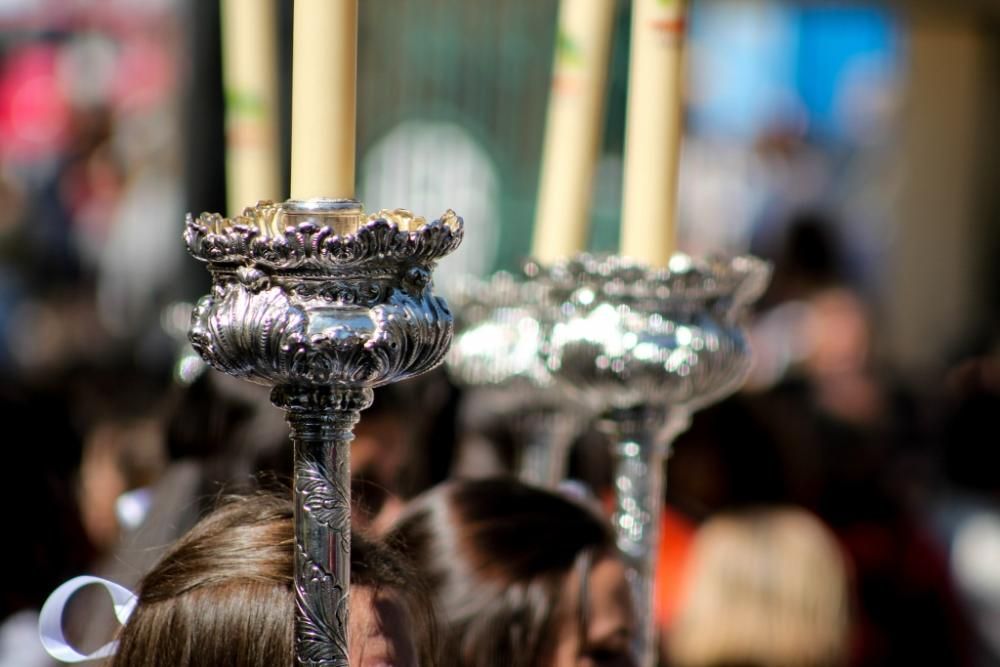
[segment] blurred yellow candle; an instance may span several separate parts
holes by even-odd
[[[294,0],[292,76],[291,198],[304,199],[318,197],[353,198],[355,193],[356,62],[357,58],[357,0]]]
[[[277,104],[277,63],[275,5],[274,0],[221,0],[223,74],[226,105],[226,162],[228,211],[231,216],[262,199],[277,200],[281,197],[279,171]]]
[[[676,203],[678,164],[682,133],[683,51],[687,0],[633,0],[633,9],[628,87],[622,220],[621,254],[657,267],[665,267],[676,248]]]
[[[562,0],[560,5],[551,91],[549,100],[532,250],[532,257],[546,264],[575,255],[584,249],[587,239],[592,181],[603,129],[603,112],[610,45],[616,0]]]

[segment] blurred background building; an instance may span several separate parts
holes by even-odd
[[[990,2],[814,3],[704,0],[693,3],[690,21],[688,124],[682,167],[681,247],[690,252],[751,250],[773,258],[798,218],[818,223],[837,250],[836,270],[875,308],[880,354],[890,363],[921,371],[988,334],[998,306],[994,226],[986,224],[998,207],[991,177],[997,148],[995,28],[998,12]],[[136,331],[168,300],[198,293],[198,273],[186,267],[171,230],[184,211],[224,210],[223,115],[217,3],[7,0],[0,8],[3,75],[0,84],[0,156],[4,178],[4,323],[22,292],[91,280],[98,288],[99,322],[117,332]],[[554,36],[555,2],[466,3],[455,0],[370,0],[361,11],[359,174],[361,196],[370,208],[405,206],[429,215],[447,206],[460,210],[472,226],[468,244],[452,263],[457,274],[515,267],[528,251]],[[602,156],[593,201],[593,250],[615,249],[620,195],[629,4],[622,1],[617,14]],[[290,3],[278,3],[283,85],[288,88]],[[4,326],[7,360],[19,344],[16,331]]]

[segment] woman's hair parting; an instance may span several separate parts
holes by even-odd
[[[118,648],[110,667],[271,667],[292,664],[295,609],[293,591],[293,538],[292,505],[288,499],[265,494],[229,498],[182,537],[144,578],[136,592],[139,602],[120,634]],[[389,548],[356,535],[352,536],[351,584],[395,595],[408,614],[420,666],[433,664],[434,625],[429,600],[405,561]]]
[[[571,573],[585,581],[592,563],[601,555],[615,552],[614,539],[604,519],[583,505],[550,492],[509,479],[448,482],[415,499],[386,538],[390,545],[411,559],[429,587],[439,621],[442,652],[451,667],[536,667],[549,657],[556,640],[558,622],[569,617],[585,624],[585,609],[566,609],[564,592],[566,579]]]

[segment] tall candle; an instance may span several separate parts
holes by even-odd
[[[291,198],[304,199],[318,197],[353,198],[355,194],[355,156],[357,25],[358,0],[294,0],[292,77]]]
[[[621,244],[621,254],[657,267],[665,267],[676,247],[676,198],[679,155],[682,133],[683,48],[687,0],[634,0],[628,85]]]
[[[606,78],[616,0],[562,0],[560,5],[551,91],[548,108],[532,249],[532,256],[543,263],[549,263],[580,253],[586,245],[593,175],[601,137]]]
[[[231,216],[237,214],[245,207],[263,199],[277,200],[281,197],[278,151],[277,92],[276,6],[274,0],[221,0],[223,73],[226,107],[226,166],[228,211]]]

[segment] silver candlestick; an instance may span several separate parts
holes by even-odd
[[[189,337],[193,346],[213,368],[250,381],[272,386],[272,403],[286,411],[294,448],[294,584],[296,603],[295,654],[298,665],[338,667],[348,666],[347,624],[350,571],[350,441],[361,411],[371,404],[374,387],[408,378],[433,368],[441,362],[453,337],[452,316],[444,300],[433,295],[431,276],[436,261],[454,250],[462,240],[463,223],[451,210],[430,224],[402,210],[381,211],[366,218],[359,203],[352,200],[313,199],[280,203],[262,202],[231,219],[213,213],[187,218],[184,239],[192,256],[206,263],[212,277],[211,293],[201,298],[193,313]]]
[[[501,271],[482,281],[469,279],[452,300],[455,305],[457,328],[455,342],[447,356],[448,369],[457,382],[473,390],[492,417],[505,419],[512,426],[517,442],[517,476],[527,483],[555,487],[564,478],[569,444],[576,428],[576,417],[552,391],[553,379],[545,364],[545,349],[554,316],[546,295],[547,285],[529,278],[538,272],[537,265],[530,263],[524,266],[526,280]]]
[[[605,416],[599,423],[613,440],[617,459],[614,481],[616,508],[613,520],[620,548],[630,562],[629,574],[641,627],[635,650],[642,667],[654,665],[656,656],[653,584],[658,551],[665,462],[672,439],[687,427],[691,412],[734,391],[743,381],[751,360],[741,320],[749,305],[761,295],[771,273],[767,264],[752,257],[701,261],[679,254],[673,256],[667,269],[652,269],[619,257],[597,257],[585,255],[552,267],[539,278],[548,284],[549,297],[560,304],[561,320],[552,327],[548,367],[570,402],[588,406],[592,413]]]

